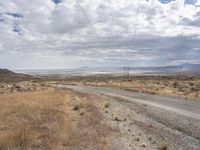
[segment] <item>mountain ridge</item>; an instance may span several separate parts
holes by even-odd
[[[18,82],[22,81],[35,79],[35,78],[34,76],[18,73],[16,73],[10,70],[6,69],[1,69],[0,67],[0,82]]]

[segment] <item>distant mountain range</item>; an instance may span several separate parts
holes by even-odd
[[[125,70],[129,70],[129,71],[134,73],[135,72],[143,72],[141,73],[150,72],[168,73],[183,72],[196,72],[200,73],[200,64],[192,64],[187,63],[183,64],[174,66],[168,66],[150,67],[130,67],[126,66],[122,67],[114,67],[110,66],[104,67],[100,66],[96,67],[83,67],[76,70],[82,71],[93,72],[124,72]]]
[[[96,66],[90,67],[92,66],[85,66],[75,69],[52,69],[26,70],[15,70],[14,72],[27,74],[34,75],[52,75],[56,74],[65,75],[69,75],[88,74],[98,74],[117,73],[122,73],[128,69],[132,73],[166,73],[164,74],[171,73],[189,73],[193,74],[195,73],[200,74],[200,64],[191,64],[185,63],[187,64],[183,64],[174,66],[169,66],[151,67],[136,67],[118,66]]]
[[[184,64],[173,66],[168,66],[152,67],[140,67],[134,68],[134,67],[131,69],[135,70],[133,69],[139,70],[154,71],[169,72],[167,71],[174,72],[186,71],[199,70],[200,72],[200,64],[190,64],[186,63]]]

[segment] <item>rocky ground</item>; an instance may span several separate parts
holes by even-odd
[[[36,83],[28,81],[12,84],[0,84],[0,150],[9,149],[66,149],[75,150],[84,149],[92,150],[96,149],[103,150],[122,150],[120,149],[134,150],[199,150],[200,146],[199,140],[167,125],[158,120],[154,119],[155,116],[149,115],[145,105],[139,105],[136,103],[130,103],[120,98],[99,94],[84,93],[65,88],[54,87],[46,82],[38,82]]]

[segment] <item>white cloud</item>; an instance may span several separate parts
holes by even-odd
[[[6,1],[0,0],[0,49],[1,67],[7,66],[12,69],[23,68],[28,68],[28,65],[35,64],[32,68],[48,68],[52,67],[57,68],[65,67],[68,68],[80,66],[84,64],[107,63],[117,63],[113,60],[118,60],[118,64],[129,63],[135,65],[145,65],[150,64],[155,65],[159,64],[164,65],[171,64],[172,59],[176,59],[175,63],[182,62],[185,60],[193,62],[198,61],[200,54],[194,49],[200,47],[198,43],[200,34],[200,2],[199,0],[193,5],[185,5],[183,0],[177,0],[164,4],[157,0],[140,0],[139,14],[137,14],[138,0],[110,0],[111,4],[111,13],[107,0],[79,0],[81,5],[98,36],[97,38],[94,31],[88,23],[85,17],[76,1],[63,0],[57,5],[50,0],[43,1],[39,0],[34,0],[30,1],[24,0],[8,0]],[[6,15],[6,13],[14,13],[21,14],[23,18]],[[21,61],[22,57],[26,57],[31,59],[24,59],[28,63],[16,63]],[[16,24],[21,31],[19,32],[12,32]],[[168,58],[163,59],[160,54],[167,54]],[[40,52],[42,57],[35,55]],[[16,58],[11,61],[11,56]],[[135,28],[137,35],[135,38]],[[63,61],[53,61],[57,59]],[[185,53],[189,51],[190,55]],[[63,65],[65,61],[67,65]]]

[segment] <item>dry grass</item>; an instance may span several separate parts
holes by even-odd
[[[0,145],[1,149],[16,149],[41,148],[45,148],[52,149],[57,146],[61,144],[63,138],[61,138],[63,130],[69,131],[71,124],[65,122],[70,119],[68,116],[67,112],[62,111],[62,109],[58,107],[64,104],[65,100],[64,97],[64,93],[59,92],[55,92],[53,89],[48,91],[43,91],[30,93],[6,95],[0,97],[0,104],[1,108],[0,113],[0,120],[1,122],[0,127],[1,131],[0,138]],[[53,141],[54,145],[51,144]],[[63,125],[66,124],[66,126]]]
[[[164,140],[160,142],[158,146],[158,150],[167,150],[168,146],[169,145],[167,141]]]
[[[52,89],[38,91],[32,92],[7,94],[0,95],[0,107],[1,105],[0,114],[0,150],[15,149],[46,149],[51,150],[62,149],[91,149],[95,147],[99,149],[106,149],[106,137],[109,137],[113,132],[117,132],[106,124],[102,123],[103,117],[98,108],[95,104],[91,104],[90,99],[85,95],[79,95],[71,91],[60,91]],[[73,108],[76,105],[81,105],[77,111],[74,111]],[[80,115],[80,108],[84,115]]]
[[[200,77],[180,76],[133,76],[128,80],[123,80],[123,78],[119,77],[105,77],[101,76],[103,77],[92,77],[88,78],[88,77],[78,77],[74,79],[66,80],[65,83],[70,84],[86,85],[95,86],[113,87],[120,88],[137,92],[142,92],[146,93],[163,95],[168,96],[174,96],[191,99],[195,99],[200,100]]]
[[[107,102],[104,106],[105,108],[109,108],[110,107],[110,103]]]

